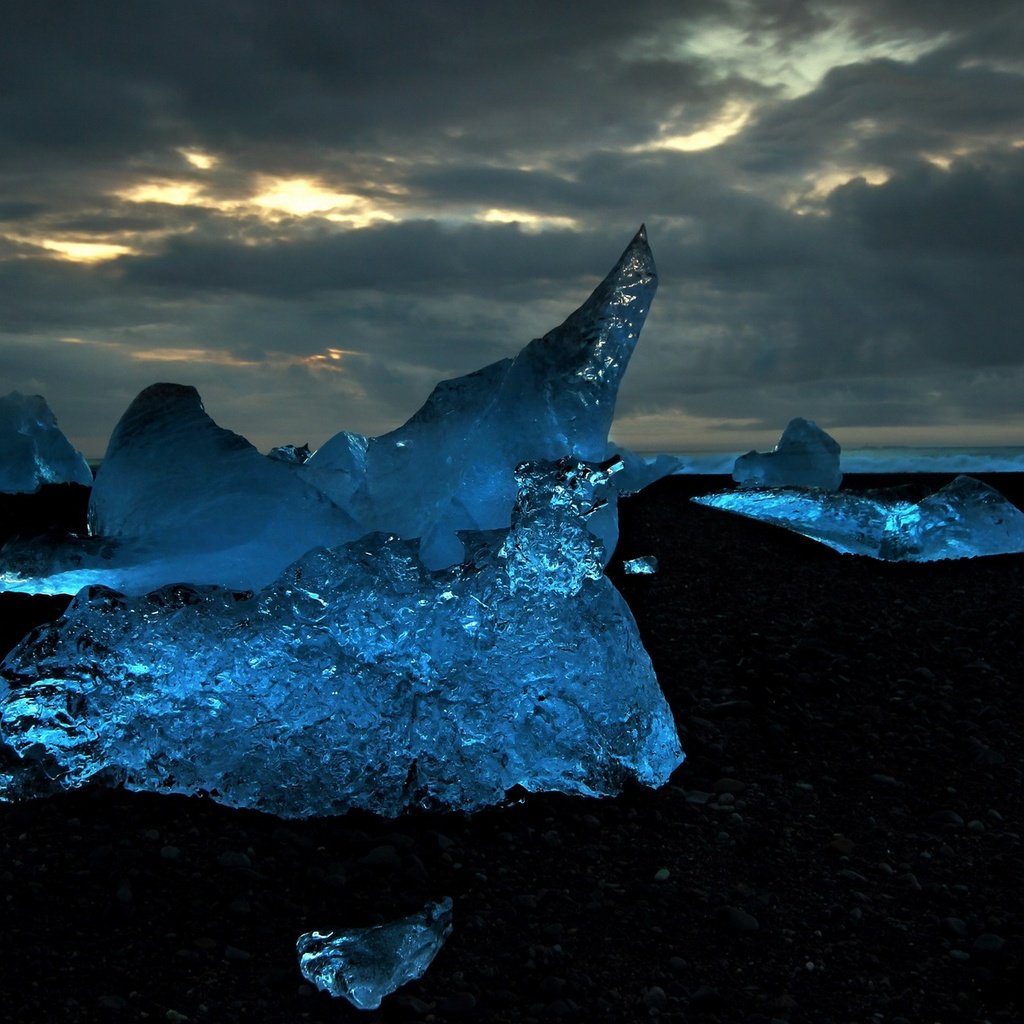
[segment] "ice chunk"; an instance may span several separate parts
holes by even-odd
[[[658,563],[656,556],[643,556],[628,560],[623,563],[623,571],[627,574],[654,575],[657,571]]]
[[[1019,552],[1024,551],[1024,514],[993,488],[972,477],[960,475],[942,489],[918,502],[867,494],[829,493],[790,489],[738,490],[692,499],[700,504],[729,511],[789,529],[818,541],[841,552],[866,555],[883,560],[923,562]]]
[[[516,494],[514,469],[520,462],[568,457],[601,462],[612,454],[608,439],[618,389],[656,291],[657,275],[643,226],[613,268],[580,309],[547,335],[528,344],[516,357],[495,362],[472,374],[439,383],[422,407],[403,427],[372,440],[345,432],[315,451],[301,473],[368,528],[421,539],[421,555],[428,568],[442,568],[462,559],[458,531],[507,528]],[[610,554],[618,531],[612,501],[590,523]]]
[[[806,487],[837,491],[843,478],[840,469],[840,445],[814,422],[798,417],[789,422],[773,451],[766,453],[750,452],[737,458],[733,471],[733,479],[747,487]]]
[[[272,581],[296,558],[317,545],[338,545],[364,533],[351,517],[298,475],[299,466],[263,457],[246,439],[217,425],[205,411],[195,388],[173,384],[154,384],[137,396],[116,426],[94,484],[89,507],[90,539],[71,539],[59,544],[11,544],[0,553],[0,589],[42,593],[76,593],[83,585],[102,584],[130,594],[141,594],[167,583],[221,584],[236,589],[256,589]]]
[[[597,468],[565,460],[520,467],[521,490],[509,531],[464,533],[467,563],[431,574],[418,559],[416,543],[376,533],[339,548],[310,551],[264,591],[249,596],[220,588],[168,587],[134,600],[97,587],[79,593],[63,618],[21,642],[0,668],[0,737],[16,758],[9,795],[40,793],[51,785],[72,789],[97,776],[141,791],[208,793],[220,802],[294,817],[339,813],[357,807],[392,816],[410,805],[474,808],[501,800],[511,787],[597,795],[617,792],[628,776],[654,787],[664,782],[683,758],[674,724],[629,609],[602,570],[605,554],[586,524],[607,493],[614,464]]]
[[[75,450],[59,428],[54,415],[42,395],[27,396],[14,391],[0,399],[0,493],[32,493],[45,484],[75,483],[90,487],[93,482],[92,473],[83,455]]]
[[[238,588],[261,587],[293,559],[316,545],[334,545],[372,531],[418,539],[420,554],[429,569],[461,562],[464,550],[459,531],[507,528],[516,492],[514,468],[521,461],[569,456],[590,461],[607,459],[613,450],[607,439],[618,387],[644,322],[658,281],[643,227],[586,303],[559,327],[526,346],[515,358],[502,360],[465,377],[439,383],[423,407],[400,429],[373,440],[347,431],[336,435],[304,462],[297,456],[262,458],[245,439],[217,426],[206,414],[195,389],[171,384],[153,385],[137,398],[117,426],[96,481],[89,516],[94,543],[9,548],[0,556],[0,589],[39,593],[75,593],[82,586],[99,583],[136,595],[167,582],[216,583]],[[627,466],[615,488],[626,494],[673,470],[675,461],[666,456],[651,460],[625,453]],[[617,537],[615,493],[587,521],[610,555]]]
[[[288,444],[275,447],[268,452],[268,457],[283,462],[297,465],[301,465],[306,462],[312,453],[308,444],[299,445]]]
[[[685,471],[685,463],[680,456],[667,453],[649,454],[645,455],[618,448],[617,450],[624,461],[624,471],[615,479],[616,489],[622,495],[634,493],[665,477]]]
[[[341,932],[308,932],[298,937],[297,948],[301,973],[320,990],[346,999],[358,1009],[377,1009],[384,998],[402,985],[421,976],[433,960],[452,931],[452,899],[446,898],[439,902],[428,904],[423,911],[389,923]]]

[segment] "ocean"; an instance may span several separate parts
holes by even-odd
[[[876,447],[843,449],[839,465],[846,474],[911,473],[967,473],[1024,472],[1024,446],[964,447]],[[742,452],[722,452],[694,451],[669,453],[682,460],[683,465],[676,473],[685,474],[731,474],[735,460]]]

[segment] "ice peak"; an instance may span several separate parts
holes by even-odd
[[[92,474],[84,457],[75,450],[59,428],[54,414],[42,395],[24,395],[16,390],[0,398],[0,493],[35,492],[43,484],[74,483],[91,486]]]

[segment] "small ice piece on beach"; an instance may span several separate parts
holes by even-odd
[[[452,899],[447,897],[440,901],[429,904],[420,912],[392,922],[345,931],[303,933],[296,942],[300,969],[303,975],[319,989],[337,997],[343,997],[358,1009],[377,1009],[385,997],[406,983],[422,976],[452,931]]]
[[[377,533],[337,548],[312,550],[255,595],[214,587],[169,586],[135,599],[96,586],[79,592],[62,618],[28,636],[0,665],[0,771],[9,772],[8,800],[82,786],[91,779],[149,792],[205,793],[219,802],[289,817],[338,814],[357,808],[392,817],[411,805],[471,810],[501,801],[512,787],[596,796],[617,793],[629,777],[653,788],[664,784],[683,758],[674,722],[628,607],[602,569],[606,555],[586,524],[605,498],[618,462],[597,466],[566,460],[520,466],[520,490],[509,531],[463,532],[467,561],[431,574],[417,557],[417,542]]]
[[[643,226],[586,302],[560,326],[530,343],[515,356],[491,364],[471,374],[439,383],[417,413],[404,425],[378,438],[361,438],[346,431],[324,443],[300,470],[304,476],[367,528],[420,539],[420,554],[428,569],[444,568],[461,560],[463,548],[458,531],[507,528],[516,495],[515,468],[520,462],[570,457],[593,462],[605,461],[614,451],[608,441],[617,392],[655,294],[658,277]],[[650,465],[637,457],[617,483],[617,488],[636,489],[676,467],[668,457]],[[611,554],[617,535],[614,495],[588,523]]]
[[[653,556],[642,556],[628,560],[623,563],[623,571],[627,574],[652,575],[656,573],[658,565],[657,557]]]
[[[691,499],[700,504],[729,511],[797,532],[843,553],[860,554],[883,560],[921,562],[1024,552],[1024,513],[993,488],[972,477],[962,475],[917,503],[897,497],[887,498],[882,494],[829,493],[794,489],[742,489]]]
[[[308,444],[299,445],[287,444],[272,448],[267,454],[269,458],[295,465],[301,465],[305,463],[312,453]]]
[[[752,451],[740,456],[736,459],[732,475],[734,480],[745,487],[804,487],[834,491],[838,489],[842,480],[840,469],[840,445],[814,422],[798,417],[789,422],[774,449],[766,454]]]
[[[84,456],[73,447],[59,428],[55,416],[44,398],[38,394],[29,396],[14,391],[0,399],[0,493],[33,493],[46,484],[74,483],[89,487],[93,482],[92,473]]]

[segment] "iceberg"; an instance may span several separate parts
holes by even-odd
[[[385,997],[407,982],[422,976],[452,931],[452,899],[446,898],[439,902],[428,904],[422,911],[396,921],[364,928],[324,933],[313,931],[300,936],[296,944],[301,973],[320,990],[337,997],[344,997],[358,1009],[377,1009]]]
[[[89,538],[69,538],[62,544],[11,544],[0,553],[0,589],[42,594],[77,593],[82,587],[101,584],[136,597],[168,583],[218,584],[237,589],[260,589],[292,561],[316,546],[335,546],[376,531],[418,541],[420,557],[429,570],[460,563],[466,552],[459,532],[508,528],[516,493],[515,467],[522,462],[570,457],[597,463],[617,451],[607,440],[618,388],[655,293],[658,278],[643,226],[590,298],[559,327],[529,344],[517,355],[437,385],[422,408],[400,429],[373,439],[344,430],[306,459],[304,448],[285,445],[262,457],[246,439],[217,425],[206,413],[196,389],[174,384],[154,384],[135,399],[116,427],[95,482],[89,512]],[[675,470],[679,461],[667,455],[648,460],[624,451],[625,468],[614,483],[617,493],[630,493]],[[618,536],[615,493],[587,521],[609,557]]]
[[[29,396],[14,391],[0,399],[0,493],[33,493],[46,484],[74,483],[89,487],[93,482],[92,473],[84,456],[73,447],[59,428],[55,416],[44,398],[39,395]]]
[[[550,460],[565,456],[598,463],[614,452],[608,440],[618,388],[638,339],[657,287],[657,273],[643,226],[613,268],[584,304],[560,326],[530,343],[516,356],[496,362],[468,375],[439,383],[418,412],[406,424],[381,437],[367,438],[344,431],[329,440],[302,466],[301,474],[369,529],[420,539],[420,554],[428,569],[443,568],[462,560],[463,548],[458,531],[507,528],[516,495],[515,466],[525,461]],[[618,531],[613,501],[589,522],[610,554]],[[630,482],[631,468],[624,474],[622,487],[636,488],[675,469],[675,460],[665,459],[655,467],[638,462],[636,481]]]
[[[410,806],[472,809],[501,801],[512,787],[598,796],[617,792],[630,776],[651,787],[664,783],[683,758],[674,722],[628,607],[603,571],[607,555],[587,524],[613,493],[610,478],[622,460],[596,466],[565,459],[519,466],[518,495],[509,531],[461,532],[466,562],[432,573],[421,563],[418,543],[378,532],[339,547],[314,549],[292,564],[274,583],[253,594],[219,587],[169,586],[136,598],[94,586],[80,592],[61,619],[30,634],[0,665],[0,789],[9,800],[102,781],[155,792],[206,793],[221,803],[292,817],[337,814],[356,807],[391,816]]]
[[[768,487],[772,488],[793,487],[817,488],[832,491],[838,490],[842,480],[840,469],[840,445],[814,422],[798,417],[789,422],[774,449],[768,453],[749,452],[736,458],[732,474],[734,480],[746,487]]]
[[[1024,513],[993,488],[975,478],[960,475],[940,490],[918,502],[876,494],[832,493],[792,489],[742,489],[691,499],[698,503],[780,526],[820,542],[842,553],[859,554],[882,560],[922,562],[1024,552]]]

